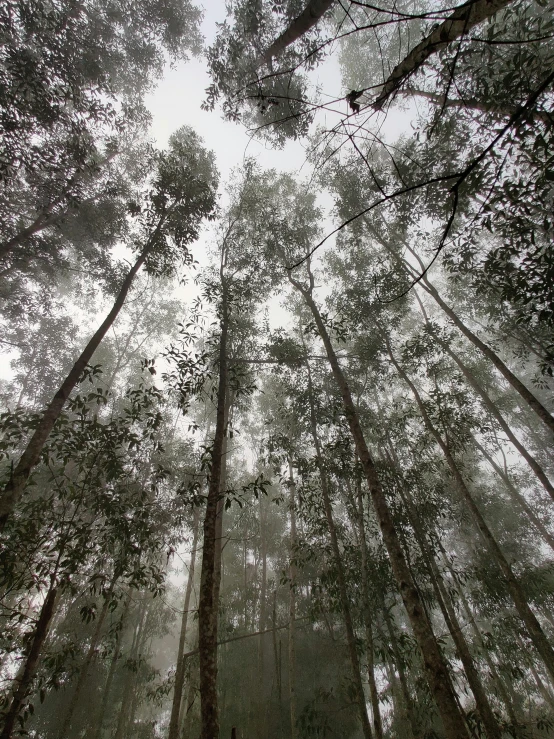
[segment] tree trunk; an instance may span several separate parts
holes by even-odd
[[[126,598],[120,620],[120,626],[117,633],[114,649],[102,697],[102,701],[95,731],[93,735],[95,739],[101,739],[103,726],[109,702],[113,680],[117,666],[121,653],[121,643],[123,632],[123,627],[128,610],[130,601],[130,592]]]
[[[368,562],[369,556],[364,524],[364,510],[361,480],[357,475],[356,484],[356,497],[352,496],[352,506],[354,513],[354,526],[357,527],[361,558],[362,599],[366,642],[366,656],[369,686],[373,718],[373,725],[376,739],[383,739],[383,730],[379,704],[379,699],[375,675],[373,626],[372,619],[373,618],[368,584]]]
[[[385,604],[383,603],[383,617],[389,637],[389,641],[398,673],[398,680],[403,701],[406,719],[414,739],[421,739],[422,735],[417,717],[415,711],[414,703],[408,687],[402,656],[399,649],[398,643],[393,624]]]
[[[506,474],[482,445],[474,438],[473,441],[475,445],[502,480],[512,499],[526,514],[531,522],[540,533],[546,543],[554,550],[554,537],[534,512],[524,497]]]
[[[31,689],[32,683],[35,676],[44,643],[48,634],[50,624],[56,607],[58,587],[51,585],[41,609],[40,613],[21,675],[17,678],[11,702],[4,716],[4,724],[0,735],[0,739],[12,739],[16,722],[23,704]]]
[[[507,713],[512,723],[516,730],[520,723],[514,711],[513,703],[504,683],[490,655],[480,630],[475,620],[473,612],[468,602],[464,592],[463,586],[452,567],[446,552],[441,542],[438,538],[436,543],[442,555],[442,559],[451,576],[456,588],[457,593],[468,621],[471,627],[480,649],[489,669],[497,690],[506,708]],[[520,739],[519,732],[516,739]]]
[[[373,739],[366,707],[366,701],[362,683],[359,660],[356,645],[356,637],[349,605],[348,592],[336,529],[333,517],[328,481],[323,462],[323,458],[318,433],[313,393],[313,388],[309,363],[306,363],[308,374],[308,396],[310,411],[311,432],[316,454],[316,464],[318,469],[326,519],[337,573],[341,606],[346,632],[349,655],[356,694],[363,735],[367,739]]]
[[[419,70],[428,58],[445,48],[451,43],[467,34],[469,30],[486,20],[505,7],[510,4],[511,0],[469,0],[454,10],[446,20],[436,26],[434,30],[415,47],[408,54],[390,73],[373,105],[374,109],[381,109],[390,96],[401,86],[403,82]]]
[[[99,328],[90,340],[45,411],[28,444],[13,471],[11,477],[0,498],[0,532],[3,528],[21,496],[33,469],[39,462],[43,448],[70,394],[77,384],[82,374],[97,348],[117,317],[124,304],[127,295],[136,275],[145,262],[154,246],[156,237],[162,225],[161,219],[156,229],[139,257],[127,275],[111,310]]]
[[[115,580],[113,580],[108,593],[106,595],[102,609],[98,617],[95,629],[84,661],[79,672],[77,682],[59,733],[59,739],[63,739],[68,734],[71,724],[74,712],[76,708],[91,665],[95,656],[100,638],[103,625],[107,615],[113,590],[115,584]]]
[[[542,404],[516,376],[511,371],[494,351],[477,337],[463,322],[452,309],[441,297],[436,288],[429,281],[425,275],[420,283],[422,287],[433,299],[461,332],[483,355],[487,357],[496,368],[525,402],[537,415],[550,430],[554,433],[554,418]],[[398,256],[390,246],[370,224],[366,221],[371,233],[385,249],[412,277],[416,276],[415,272],[407,262]],[[426,269],[424,265],[416,251],[406,241],[402,242],[418,262],[422,270]]]
[[[291,739],[297,739],[297,709],[296,686],[296,659],[295,636],[296,604],[296,578],[297,570],[295,562],[297,541],[296,520],[296,489],[293,472],[292,459],[289,454],[289,500],[290,522],[290,553],[289,576],[290,581],[289,602],[288,660],[289,692],[291,731]]]
[[[286,30],[274,41],[262,56],[259,62],[259,67],[263,64],[269,64],[272,58],[280,54],[290,45],[310,30],[334,4],[335,0],[309,0],[308,4],[300,15],[290,23]]]
[[[133,693],[133,686],[135,681],[134,674],[129,670],[125,680],[121,706],[119,712],[116,730],[114,735],[114,739],[123,739],[126,731],[126,727],[130,713],[130,705],[132,701]],[[148,609],[146,599],[139,606],[136,625],[130,651],[130,659],[136,661],[142,641],[142,636],[146,622]]]
[[[200,515],[198,506],[194,509],[193,528],[193,541],[184,602],[181,624],[175,678],[175,682],[169,728],[168,739],[178,739],[179,728],[180,724],[180,709],[182,701],[186,662],[184,657],[184,653],[187,633],[188,616],[193,585],[196,559],[196,551],[198,543],[199,525]]]
[[[471,371],[450,347],[440,339],[439,344],[443,347],[444,351],[453,359],[470,385],[481,398],[486,408],[495,419],[512,444],[528,464],[550,497],[554,500],[554,487],[550,482],[544,471],[537,461],[527,450],[512,431],[510,427],[501,414],[495,404],[478,382]]]
[[[187,694],[183,701],[183,705],[181,709],[181,724],[180,739],[189,739],[190,733],[190,726],[193,714],[192,715],[192,710],[198,690],[193,681],[193,669],[196,673],[195,665],[192,665],[190,670]]]
[[[307,290],[293,278],[289,271],[289,278],[294,286],[301,292],[312,314],[325,348],[330,365],[342,398],[346,417],[367,482],[385,546],[389,556],[393,573],[404,603],[417,642],[420,649],[430,690],[436,702],[446,735],[448,739],[467,739],[468,735],[465,723],[452,690],[446,665],[441,654],[431,626],[408,568],[391,514],[372,459],[367,446],[349,387],[318,309],[311,295],[311,290]]]
[[[387,340],[389,355],[393,364],[402,378],[410,388],[415,399],[426,427],[441,449],[462,498],[468,507],[476,525],[491,554],[494,558],[502,573],[519,615],[526,627],[532,641],[541,656],[550,675],[554,680],[554,652],[543,631],[538,620],[531,610],[520,587],[519,583],[501,549],[489,529],[464,481],[448,447],[429,419],[425,407],[417,390],[405,372],[395,360]]]
[[[487,357],[513,388],[550,430],[554,433],[554,419],[543,405],[511,371],[491,348],[483,342],[465,325],[451,308],[444,301],[434,286],[424,279],[422,283],[423,288],[432,296],[445,313],[473,345],[478,348],[483,355]]]
[[[260,632],[265,631],[267,620],[267,544],[266,539],[265,516],[263,501],[263,496],[260,496],[258,501],[259,505],[260,535],[260,552],[262,568],[261,571],[260,604],[258,628]],[[258,648],[258,663],[259,697],[260,714],[258,724],[258,731],[259,739],[264,739],[267,735],[267,711],[262,708],[266,706],[267,702],[265,696],[265,672],[266,636],[265,634],[260,637]]]
[[[221,311],[221,333],[219,345],[219,376],[217,396],[216,425],[214,437],[206,510],[203,528],[203,550],[198,614],[199,618],[200,695],[201,701],[201,739],[219,739],[219,724],[217,698],[217,637],[218,603],[214,600],[219,591],[219,585],[216,581],[217,549],[221,549],[221,533],[218,539],[218,514],[222,513],[221,480],[226,429],[225,422],[228,375],[227,366],[228,314],[226,285],[222,283],[223,291]]]
[[[442,577],[432,554],[429,550],[417,511],[408,494],[400,487],[400,495],[407,509],[410,521],[420,549],[429,572],[437,600],[447,627],[453,640],[460,659],[464,668],[469,685],[475,699],[476,707],[482,721],[487,739],[502,739],[502,733],[494,715],[474,661],[446,589]]]
[[[274,659],[274,663],[277,687],[279,706],[280,706],[282,698],[281,671],[281,651],[280,653],[281,643],[280,638],[277,637],[276,612],[276,599],[277,593],[274,589],[273,594],[272,625],[272,636]],[[290,623],[289,625],[289,634],[290,632]]]

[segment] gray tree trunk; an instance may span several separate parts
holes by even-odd
[[[309,0],[308,4],[300,15],[290,23],[286,30],[274,41],[260,59],[259,64],[269,64],[272,58],[277,56],[281,53],[290,45],[316,25],[323,16],[333,5],[336,0]]]
[[[336,382],[341,395],[346,417],[366,479],[379,525],[389,557],[393,573],[404,603],[417,642],[420,649],[430,690],[436,702],[443,724],[447,739],[468,739],[467,729],[455,696],[452,691],[447,668],[438,646],[434,633],[407,565],[387,501],[366,443],[349,387],[318,309],[311,295],[311,289],[306,289],[289,274],[290,281],[301,293],[313,317],[324,346]],[[313,288],[313,276],[310,282]]]
[[[554,681],[554,652],[539,622],[529,606],[518,581],[501,549],[480,512],[457,466],[447,445],[431,422],[426,411],[425,407],[417,390],[405,372],[395,359],[388,344],[389,355],[393,364],[402,378],[410,388],[415,399],[426,427],[441,449],[462,498],[466,504],[478,529],[490,552],[503,574],[507,588],[511,595],[519,615],[526,627],[530,638],[542,658],[549,673]]]
[[[454,41],[466,35],[472,28],[486,20],[510,4],[511,0],[469,0],[454,10],[447,19],[440,24],[416,46],[412,49],[404,59],[396,65],[384,83],[380,92],[373,104],[374,108],[381,109],[390,96],[401,86],[403,82],[419,70],[428,58],[445,48]]]
[[[193,526],[193,536],[191,556],[189,568],[182,616],[176,668],[175,677],[175,682],[169,728],[168,739],[178,739],[180,720],[180,710],[182,703],[183,690],[185,674],[186,661],[184,657],[184,653],[187,634],[188,615],[190,607],[190,603],[194,579],[197,544],[198,546],[199,525],[200,515],[199,508],[195,507],[194,511]]]

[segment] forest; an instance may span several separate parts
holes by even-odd
[[[197,0],[2,0],[0,12],[0,739],[547,739],[554,736],[554,11],[553,0],[471,0],[452,6],[438,0],[212,0],[203,8]],[[185,99],[197,63],[210,80],[197,111],[250,145],[207,144],[204,130],[173,115],[167,142],[154,136],[152,95],[172,69],[183,70],[175,97]]]

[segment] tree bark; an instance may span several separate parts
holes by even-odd
[[[30,691],[37,669],[44,643],[46,639],[57,602],[57,586],[51,585],[41,609],[40,613],[21,675],[17,679],[11,702],[4,716],[4,724],[0,735],[0,739],[12,739],[16,722],[23,704]]]
[[[186,663],[184,654],[187,632],[188,616],[193,585],[196,559],[196,551],[198,543],[199,525],[200,516],[198,507],[194,508],[193,531],[193,538],[191,556],[189,568],[181,623],[175,678],[175,682],[169,728],[168,739],[178,739],[180,720],[180,710],[182,702]]]
[[[550,675],[554,680],[554,652],[536,617],[529,607],[522,590],[507,560],[480,512],[457,466],[447,445],[431,422],[426,411],[425,407],[417,390],[405,372],[395,359],[387,339],[388,352],[392,363],[396,368],[399,374],[410,388],[420,411],[424,424],[441,449],[454,480],[463,500],[466,504],[481,535],[502,573],[519,615],[526,627],[532,642],[541,656]]]
[[[365,739],[373,739],[366,707],[366,701],[361,678],[360,665],[356,645],[356,638],[349,603],[347,586],[332,509],[327,475],[324,466],[322,453],[318,433],[313,393],[313,387],[309,363],[306,363],[308,375],[308,397],[309,403],[311,432],[316,454],[316,464],[318,469],[326,519],[337,573],[341,606],[346,632],[348,648],[353,680],[356,692],[360,718],[362,725],[362,732]]]
[[[433,555],[429,550],[417,511],[409,496],[404,490],[400,488],[400,495],[407,509],[409,518],[417,541],[430,575],[432,583],[438,603],[447,627],[453,640],[466,674],[467,680],[474,697],[477,710],[481,718],[488,739],[502,739],[502,733],[494,715],[480,677],[456,614]]]
[[[296,281],[289,272],[289,280],[301,293],[311,312],[324,345],[334,377],[341,395],[347,420],[366,479],[386,549],[388,553],[393,573],[404,603],[417,642],[420,649],[427,679],[431,692],[436,702],[446,735],[448,739],[468,739],[467,729],[451,687],[447,669],[417,590],[410,573],[387,502],[365,440],[358,416],[348,384],[340,366],[329,336],[318,309],[309,290]],[[313,277],[311,277],[311,287],[313,287]]]
[[[293,472],[292,458],[289,454],[288,464],[289,468],[289,500],[290,522],[290,553],[289,576],[290,581],[289,604],[288,659],[289,693],[291,732],[291,739],[297,739],[297,709],[296,686],[296,659],[295,636],[296,606],[296,580],[297,570],[295,562],[297,538],[296,523],[296,489]]]
[[[155,231],[123,282],[118,295],[111,310],[101,325],[92,337],[46,409],[27,446],[14,469],[10,478],[0,498],[0,532],[18,503],[33,469],[39,462],[43,448],[70,394],[74,389],[91,358],[117,317],[124,304],[127,295],[136,275],[145,262],[154,246],[156,238],[162,226],[161,219]]]
[[[228,318],[227,289],[225,284],[222,280],[221,329],[219,348],[219,375],[217,397],[216,424],[213,446],[211,467],[203,531],[202,563],[198,613],[199,619],[200,696],[201,700],[201,739],[219,739],[219,723],[217,697],[217,637],[218,603],[215,599],[219,586],[216,582],[216,549],[221,547],[221,542],[218,538],[217,521],[221,505],[221,478],[224,459],[225,422],[228,375],[227,364]]]
[[[535,513],[524,497],[506,474],[482,445],[474,438],[474,443],[477,448],[492,467],[503,482],[505,487],[513,500],[526,514],[531,522],[539,532],[548,546],[554,551],[554,537]]]
[[[383,85],[379,94],[372,106],[379,111],[389,98],[402,84],[406,80],[421,68],[428,58],[446,47],[454,41],[464,36],[474,27],[491,17],[500,10],[509,5],[512,0],[469,0],[454,10],[448,18],[436,26],[433,31],[416,46],[407,55],[393,70]]]
[[[480,385],[469,368],[465,364],[449,346],[447,343],[439,339],[438,341],[446,353],[450,356],[460,369],[469,384],[481,398],[486,408],[498,423],[514,447],[525,460],[536,476],[550,497],[554,500],[554,488],[544,471],[537,461],[527,450],[512,431],[510,427],[488,394]]]
[[[114,580],[105,598],[103,606],[97,621],[95,629],[84,661],[79,672],[77,682],[59,733],[59,739],[63,739],[68,734],[73,716],[74,712],[76,708],[91,665],[95,656],[100,638],[102,628],[109,609],[111,595],[115,584]]]
[[[280,54],[290,45],[316,25],[323,16],[333,5],[336,0],[309,0],[308,4],[300,15],[290,23],[286,30],[273,42],[262,56],[258,65],[269,64],[272,58]]]

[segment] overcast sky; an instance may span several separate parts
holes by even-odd
[[[201,110],[201,105],[206,96],[205,91],[210,83],[205,59],[200,58],[180,63],[173,69],[168,66],[163,79],[154,92],[147,97],[146,103],[153,117],[152,133],[160,147],[164,147],[169,137],[176,129],[185,124],[192,126],[203,138],[208,148],[215,152],[219,171],[224,181],[232,168],[240,165],[246,155],[255,157],[263,167],[297,172],[304,160],[304,149],[298,142],[291,142],[282,150],[271,150],[268,145],[250,139],[244,126],[223,120],[219,110],[208,112]],[[202,28],[206,46],[210,45],[216,34],[216,23],[225,20],[225,3],[221,0],[211,0],[205,6]]]

